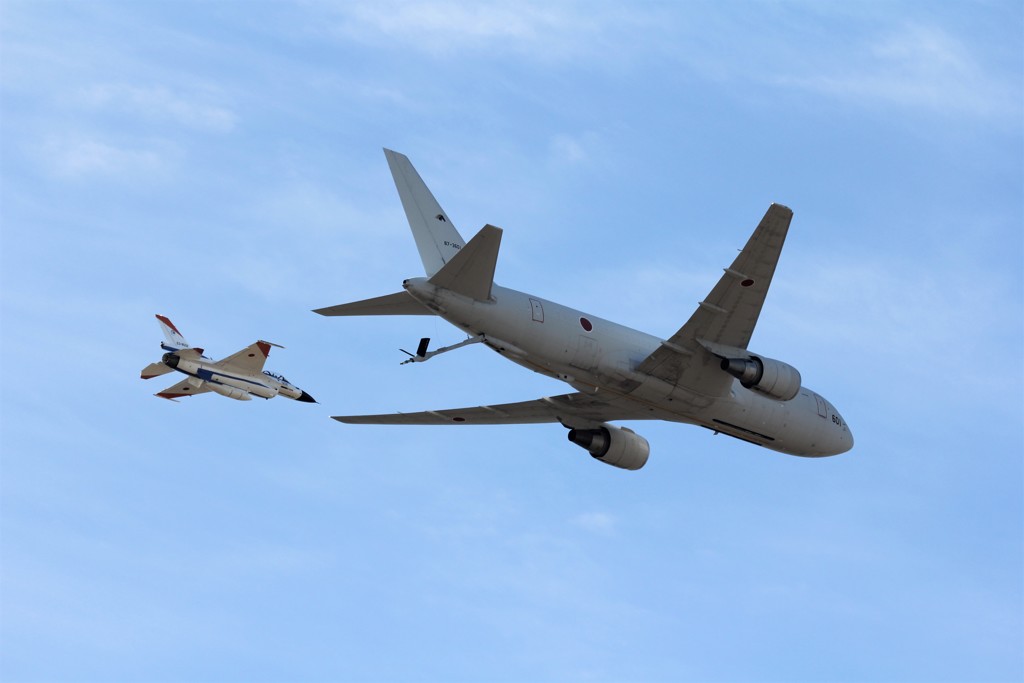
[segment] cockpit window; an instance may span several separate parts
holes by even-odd
[[[277,380],[286,383],[291,384],[284,376],[265,370],[262,373]]]

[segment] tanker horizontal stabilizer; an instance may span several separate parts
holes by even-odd
[[[445,266],[429,279],[429,283],[479,301],[491,301],[491,293],[502,234],[502,229],[488,224],[483,227]]]
[[[359,301],[316,309],[313,312],[326,316],[366,316],[389,315],[433,315],[433,312],[414,299],[409,293],[404,290],[396,293]]]

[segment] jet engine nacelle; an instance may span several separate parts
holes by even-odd
[[[801,387],[801,375],[797,369],[785,363],[772,359],[752,356],[748,359],[722,358],[720,368],[740,380],[742,386],[752,389],[784,401],[792,400],[798,393]]]
[[[206,387],[212,391],[226,397],[241,401],[248,401],[252,398],[249,393],[237,388],[225,385],[210,382],[206,382]]]
[[[586,430],[574,429],[569,430],[568,438],[571,442],[584,448],[596,459],[613,466],[628,470],[638,470],[646,464],[650,450],[648,441],[628,428],[620,428],[606,423],[595,429]]]

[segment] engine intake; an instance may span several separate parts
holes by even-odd
[[[646,464],[650,450],[648,441],[631,430],[605,424],[595,429],[584,430],[578,429],[571,429],[568,434],[568,440],[585,449],[596,459],[610,465],[627,470],[638,470]]]
[[[787,364],[773,359],[752,356],[748,358],[723,358],[720,365],[721,369],[740,380],[742,386],[784,401],[792,400],[799,392],[802,380],[799,371]]]

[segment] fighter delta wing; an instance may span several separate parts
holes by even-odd
[[[170,400],[175,400],[178,398],[202,394],[211,391],[207,383],[196,379],[192,377],[187,378],[176,384],[156,394],[156,396]]]
[[[219,368],[229,368],[237,372],[254,374],[262,372],[271,347],[284,348],[279,345],[260,340],[241,350],[213,364]]]

